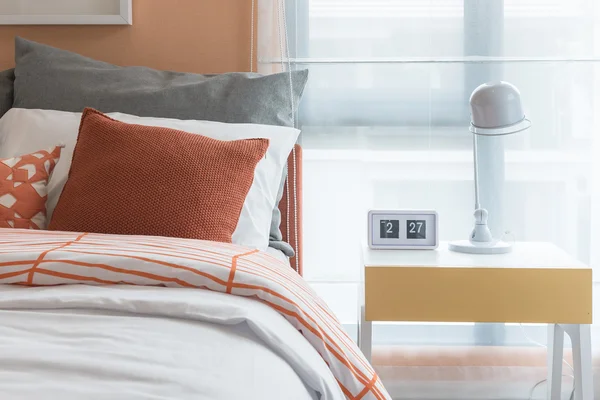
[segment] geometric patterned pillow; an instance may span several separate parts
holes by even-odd
[[[0,160],[0,228],[46,229],[47,224],[46,211],[47,185],[51,174],[59,160],[62,146],[57,146],[51,149],[13,158]]]

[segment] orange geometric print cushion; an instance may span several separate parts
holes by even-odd
[[[58,146],[48,150],[43,150],[23,156],[0,160],[0,228],[46,229],[46,206],[48,181],[60,157],[62,147]]]
[[[230,243],[248,192],[252,184],[256,165],[265,156],[269,143],[269,139],[252,139],[224,141],[173,129],[124,123],[113,119],[93,109],[84,109],[68,179],[55,209],[48,229],[55,230],[115,234],[164,236],[210,240]]]

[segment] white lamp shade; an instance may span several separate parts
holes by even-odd
[[[521,101],[520,92],[515,86],[507,82],[502,81],[485,83],[481,85],[474,90],[470,98],[471,114],[471,132],[481,135],[506,135],[522,131],[530,127],[530,121],[526,118]]]

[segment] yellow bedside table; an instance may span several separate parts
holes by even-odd
[[[359,346],[367,358],[371,359],[372,333],[372,321],[454,322],[519,323],[548,323],[548,399],[560,400],[564,335],[565,331],[571,338],[573,349],[576,400],[593,400],[591,347],[592,299],[592,270],[553,244],[538,242],[517,242],[511,253],[495,255],[479,255],[451,252],[443,242],[437,250],[363,250],[364,278],[364,302],[361,306]]]

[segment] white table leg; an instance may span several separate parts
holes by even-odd
[[[571,337],[573,355],[575,386],[575,400],[593,400],[593,377],[592,364],[591,341],[591,330],[590,325],[586,324],[580,325],[562,325],[563,329]]]
[[[547,396],[548,400],[561,400],[562,371],[564,340],[564,332],[561,326],[557,324],[548,324],[548,330],[547,365],[548,369],[547,380]]]
[[[369,362],[371,362],[372,350],[372,321],[365,321],[365,307],[364,305],[360,307],[360,313],[359,336],[359,346],[364,355]]]

